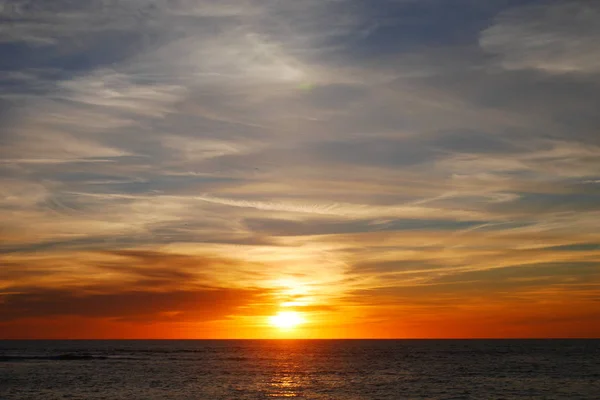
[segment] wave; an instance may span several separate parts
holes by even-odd
[[[64,353],[66,354],[52,355],[0,355],[0,362],[36,361],[79,361],[102,360],[134,360],[138,359],[134,357],[116,356],[97,355],[87,354],[82,354]]]

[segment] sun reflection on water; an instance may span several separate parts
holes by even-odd
[[[271,365],[271,375],[266,382],[266,394],[268,398],[305,398],[305,391],[307,384],[305,350],[300,342],[283,340],[285,341],[277,342],[278,351]]]
[[[301,382],[297,376],[293,374],[285,374],[285,375],[273,377],[269,385],[269,390],[268,397],[279,398],[285,398],[298,397],[300,396]]]

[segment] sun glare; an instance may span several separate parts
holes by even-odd
[[[282,329],[292,329],[305,322],[305,319],[301,315],[301,314],[295,311],[280,311],[276,315],[269,317],[269,321],[272,326]]]

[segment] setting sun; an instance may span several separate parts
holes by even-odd
[[[271,325],[281,329],[291,329],[305,322],[305,319],[298,312],[294,311],[282,311],[273,316],[269,317],[269,321]]]

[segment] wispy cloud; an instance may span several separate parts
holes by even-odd
[[[551,2],[547,4],[520,7],[503,13],[496,19],[496,23],[482,33],[480,44],[484,49],[499,56],[503,67],[510,69],[535,69],[550,73],[573,73],[594,74],[600,72],[600,64],[597,55],[600,50],[598,39],[600,32],[597,22],[600,15],[600,8],[595,2],[579,1]]]

